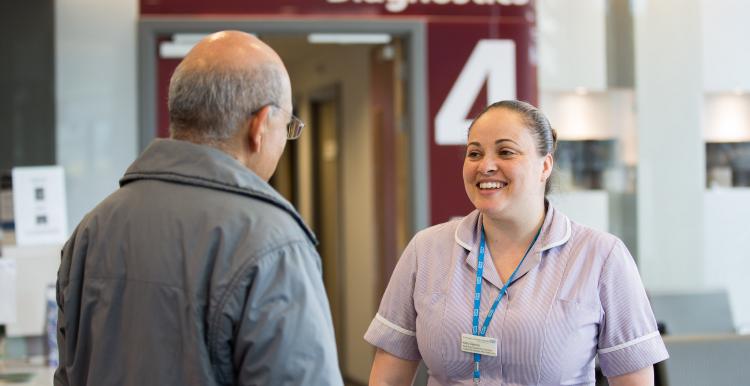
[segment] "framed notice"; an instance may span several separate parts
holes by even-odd
[[[12,169],[13,198],[16,241],[18,246],[29,245],[60,244],[67,238],[67,219],[64,171],[61,166],[44,166],[40,167],[17,167]]]

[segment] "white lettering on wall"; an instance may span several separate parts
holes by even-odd
[[[516,98],[515,44],[513,40],[485,39],[478,42],[438,112],[435,118],[435,142],[440,145],[461,145],[466,143],[468,128],[471,122],[466,118],[483,86],[487,81],[487,104],[501,100]]]
[[[385,9],[390,12],[397,13],[402,12],[411,4],[419,4],[451,5],[465,5],[471,3],[479,5],[500,5],[509,6],[513,5],[518,6],[523,6],[529,4],[530,0],[326,0],[327,3],[336,4],[340,4],[349,2],[354,3],[377,4],[385,4]]]

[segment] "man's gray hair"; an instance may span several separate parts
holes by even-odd
[[[170,81],[168,103],[171,135],[176,138],[188,138],[199,143],[223,143],[233,136],[250,117],[253,112],[268,104],[279,105],[283,90],[283,72],[278,64],[269,63],[261,64],[250,69],[229,68],[224,66],[196,66],[183,67],[182,63],[177,67]]]

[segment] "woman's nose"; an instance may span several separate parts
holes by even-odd
[[[483,174],[491,174],[497,171],[497,165],[493,156],[487,156],[482,158],[479,165],[479,171]]]

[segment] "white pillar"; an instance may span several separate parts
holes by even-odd
[[[136,69],[136,23],[138,15],[138,0],[101,1],[95,0],[61,0],[55,2],[55,18],[57,127],[56,132],[57,163],[65,167],[68,208],[69,231],[73,231],[82,217],[118,186],[118,181],[137,154],[138,133],[136,99],[137,74]]]
[[[701,123],[702,97],[702,68],[700,0],[637,0],[632,3],[634,8],[636,73],[636,99],[639,141],[638,176],[638,249],[637,254],[643,279],[649,289],[669,290],[701,287],[704,283],[703,268],[704,235],[703,230],[703,200],[705,181],[705,154]]]

